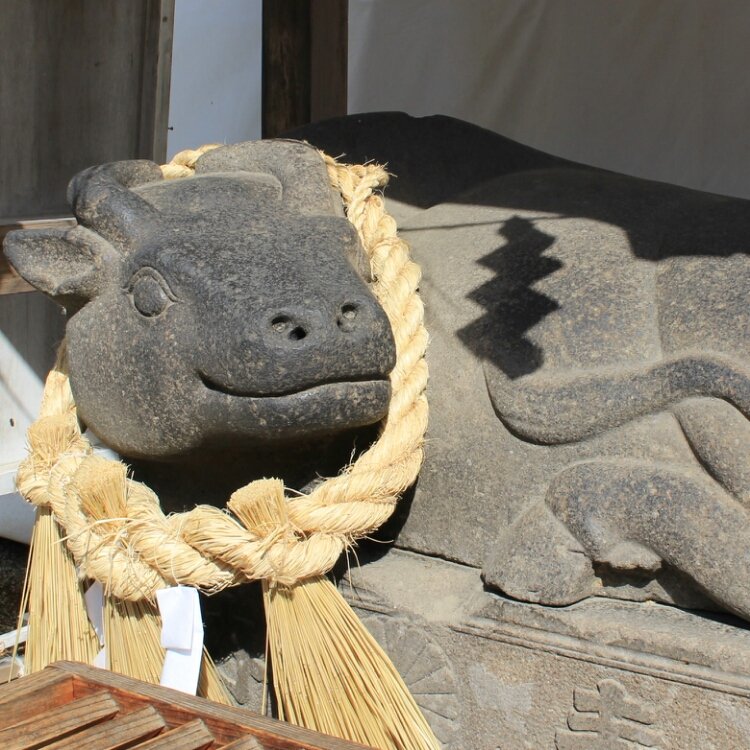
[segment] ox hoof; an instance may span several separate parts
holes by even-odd
[[[596,578],[590,561],[580,544],[554,516],[542,502],[528,508],[499,536],[486,558],[487,562],[483,570],[483,579],[488,586],[498,589],[507,595],[520,600],[551,605],[568,605],[589,596],[596,584]]]

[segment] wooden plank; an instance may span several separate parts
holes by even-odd
[[[74,227],[77,222],[73,216],[69,215],[64,216],[33,218],[28,218],[8,219],[0,220],[0,241],[4,240],[5,236],[11,231],[19,229],[65,229]]]
[[[20,645],[25,644],[28,636],[28,624],[23,624],[19,631],[18,629],[7,632],[0,635],[0,653],[9,652],[13,650],[17,642]],[[27,622],[27,615],[24,615],[24,622]],[[0,473],[2,470],[0,467]]]
[[[59,661],[46,669],[59,670],[74,676],[74,696],[85,695],[98,687],[111,693],[126,711],[130,702],[141,702],[145,699],[156,708],[170,727],[183,724],[197,716],[203,720],[219,742],[229,743],[246,734],[252,734],[264,748],[273,748],[279,750],[361,750],[364,746],[277,721],[248,710],[220,705],[170,689],[147,684],[121,675],[74,662]]]
[[[214,738],[202,720],[196,719],[162,734],[137,746],[137,750],[202,750],[210,746],[214,742]],[[262,749],[256,742],[256,748]]]
[[[161,148],[166,132],[166,102],[158,100],[168,94],[169,45],[171,37],[171,0],[80,0],[76,2],[58,2],[54,0],[0,0],[0,15],[4,32],[0,53],[0,131],[3,145],[0,154],[0,216],[54,215],[66,209],[65,188],[71,177],[83,168],[108,161],[159,156],[154,149]]]
[[[264,750],[263,746],[252,736],[244,737],[228,744],[222,747],[221,750]]]
[[[0,731],[0,747],[4,750],[33,750],[44,747],[53,741],[81,730],[117,714],[121,709],[109,693],[102,691],[82,699],[58,706],[25,721]]]
[[[262,98],[262,137],[273,138],[286,131],[309,122],[310,116],[310,0],[263,0]]]
[[[22,680],[4,685],[5,690],[0,705],[0,730],[4,730],[43,715],[53,707],[69,703],[73,700],[73,680],[69,676],[61,675],[68,678],[63,680],[51,680],[44,670],[43,671]],[[31,679],[44,676],[46,678],[32,680]],[[32,681],[32,685],[27,684]]]
[[[146,741],[163,731],[166,727],[164,720],[152,706],[146,706],[141,710],[121,716],[91,727],[45,746],[45,750],[122,750],[131,746],[140,741]],[[171,746],[174,750],[183,750],[183,745],[175,744]]]
[[[35,219],[4,220],[0,225],[0,246],[8,232],[18,229],[38,229],[57,228],[62,229],[75,226],[76,221],[73,217],[68,216],[64,217],[54,217]],[[0,295],[34,291],[33,287],[18,276],[8,263],[4,255],[0,252]]]
[[[272,138],[312,121],[347,114],[348,0],[263,0],[262,132],[263,138]]]
[[[37,695],[47,691],[49,705],[71,701],[74,695],[73,690],[74,681],[73,676],[62,671],[44,670],[28,676],[21,681],[0,685],[0,721],[7,721],[6,717],[13,714],[24,701],[34,702]]]
[[[310,121],[314,122],[347,114],[348,58],[348,0],[315,0],[310,5],[311,55],[310,71],[311,75],[310,114]]]
[[[35,290],[18,275],[15,272],[9,265],[4,257],[0,255],[0,295],[14,294],[31,292]]]

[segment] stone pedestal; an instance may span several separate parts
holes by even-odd
[[[594,598],[562,609],[517,602],[484,590],[477,569],[393,549],[378,560],[353,569],[348,580],[341,582],[342,591],[393,659],[445,747],[454,750],[630,750],[639,748],[725,750],[750,748],[750,633],[740,623],[651,602],[639,603]]]

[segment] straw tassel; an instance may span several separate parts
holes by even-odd
[[[25,653],[25,668],[27,673],[39,671],[55,661],[62,659],[91,663],[100,649],[98,639],[89,621],[84,603],[82,583],[78,579],[74,560],[64,543],[60,528],[49,507],[38,507],[32,536],[24,596],[21,614],[28,605],[29,617],[29,633]]]
[[[61,507],[60,476],[51,477],[61,455],[70,455],[70,465],[75,465],[88,450],[88,444],[82,441],[67,389],[67,380],[49,376],[40,418],[28,429],[29,454],[19,475],[24,477],[19,483],[19,488],[28,500],[36,505],[36,517],[33,529],[19,623],[25,609],[29,611],[29,634],[25,648],[25,668],[28,673],[40,670],[60,658],[90,663],[99,651],[98,639],[89,621],[83,597],[83,584],[79,578],[74,558],[64,542],[64,534],[55,511]]]
[[[84,584],[78,577],[75,562],[50,507],[39,506],[34,527],[22,610],[29,607],[29,634],[26,646],[26,666],[28,674],[37,671],[60,658],[91,664],[99,651],[100,644],[88,617],[84,596]],[[68,538],[75,548],[95,556],[103,546],[116,549],[110,560],[111,565],[124,565],[131,553],[127,545],[123,522],[127,514],[127,470],[124,465],[89,455],[81,460],[68,489],[76,498],[90,525],[84,532],[78,531],[75,539]],[[129,602],[105,590],[104,605],[104,628],[108,669],[155,684],[159,684],[165,652],[161,645],[161,620],[155,605],[144,598]],[[214,664],[204,648],[197,694],[219,703],[232,704]],[[43,426],[51,428],[42,435],[39,427],[30,436],[37,457],[59,453],[62,445],[60,426],[56,422]],[[53,493],[50,482],[37,490]]]
[[[105,641],[107,650],[108,668],[113,671],[154,684],[159,684],[166,651],[161,647],[161,619],[155,606],[143,600],[135,602],[117,599],[111,596],[105,596]],[[212,659],[204,647],[197,694],[215,702],[227,705],[233,705]]]
[[[295,724],[384,750],[439,750],[440,746],[405,684],[389,659],[332,583],[325,576],[316,576],[290,586],[278,585],[266,579],[263,583],[268,645],[279,718]],[[294,531],[289,521],[282,483],[277,480],[265,480],[235,493],[227,505],[250,531],[261,537],[285,529],[294,545]]]
[[[80,613],[85,611],[77,576],[102,582],[106,591],[110,638],[115,645],[115,659],[124,670],[146,637],[160,666],[164,655],[154,647],[157,618],[148,610],[157,590],[167,585],[191,585],[210,594],[248,580],[264,580],[269,650],[273,663],[279,708],[287,719],[390,750],[435,750],[440,747],[396,672],[332,584],[323,577],[353,540],[368,535],[389,517],[401,493],[415,480],[420,467],[427,420],[425,347],[427,339],[418,292],[419,272],[376,191],[387,183],[387,173],[377,165],[343,165],[322,154],[332,186],[340,191],[349,221],[356,227],[372,266],[372,289],[392,324],[398,359],[391,376],[392,398],[378,441],[341,472],[305,496],[286,502],[281,481],[254,481],[234,495],[230,506],[246,528],[217,508],[200,506],[184,514],[164,515],[153,492],[126,477],[125,466],[113,471],[91,455],[93,449],[79,429],[62,347],[55,369],[48,375],[39,419],[29,431],[30,453],[18,471],[18,490],[33,504],[51,509],[50,522],[60,522],[54,542],[61,548],[61,528],[75,566],[68,559],[70,602],[52,598],[51,578],[44,574],[45,564],[65,570],[64,560],[52,560],[29,571],[30,609],[36,609],[37,635],[43,638],[45,608],[57,607],[56,616],[74,615],[73,634],[92,630]],[[206,147],[181,154],[163,168],[165,178],[188,177]],[[218,701],[225,696],[213,664],[204,658],[200,693]],[[53,659],[65,657],[64,646],[54,640],[48,645]],[[88,489],[73,484],[87,474],[95,497],[86,498]],[[122,635],[136,623],[143,630],[133,637]],[[102,490],[107,483],[117,489],[112,499]],[[124,642],[138,640],[119,651],[118,637]],[[40,541],[45,516],[40,512]]]

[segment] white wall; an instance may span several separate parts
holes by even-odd
[[[415,115],[442,113],[465,119],[537,148],[584,163],[710,191],[750,197],[750,86],[747,79],[750,56],[750,2],[743,0],[380,0],[350,0],[349,111],[402,110]]]
[[[261,138],[261,96],[262,0],[176,0],[174,28],[173,59],[170,101],[168,148],[169,159],[179,150],[213,142],[230,143]]]

